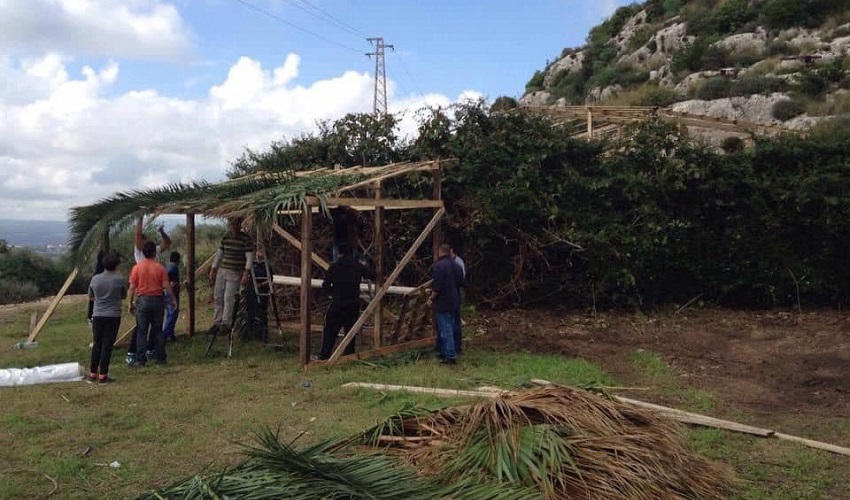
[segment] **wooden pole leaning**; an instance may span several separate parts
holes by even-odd
[[[356,333],[378,306],[389,288],[390,284],[395,281],[423,243],[428,236],[438,224],[445,213],[445,208],[440,208],[434,215],[428,224],[403,257],[396,266],[385,282],[377,291],[375,295],[367,307],[360,316],[358,320],[346,334],[329,359],[327,363],[329,366],[336,363],[349,343],[352,342]]]
[[[58,293],[51,302],[46,311],[39,320],[36,326],[29,334],[27,339],[27,343],[33,342],[41,330],[52,315],[61,300],[65,295],[68,289],[78,274],[78,268],[74,268],[65,281]]]
[[[384,283],[383,250],[384,244],[384,209],[377,205],[374,213],[375,229],[374,240],[375,252],[374,257],[376,278],[375,283],[378,288],[382,287]],[[383,346],[383,300],[376,306],[373,335],[373,348],[377,349]],[[382,199],[382,184],[379,180],[374,186],[374,196],[376,200]]]
[[[301,328],[299,342],[299,361],[302,368],[309,364],[311,351],[311,310],[312,248],[312,217],[311,198],[305,198],[302,212],[301,229],[301,276],[300,309]]]
[[[302,243],[293,235],[284,229],[276,222],[272,226],[273,230],[291,244],[299,251],[302,251]],[[311,251],[311,258],[313,262],[321,268],[326,271],[329,269],[330,265],[328,262],[314,252]]]
[[[442,170],[438,168],[432,172],[433,183],[432,186],[432,199],[439,202],[442,198],[441,193]],[[439,248],[442,243],[442,224],[438,222],[434,230],[434,235],[432,241],[432,246],[433,260],[436,261],[439,255]],[[436,210],[443,210],[441,208]]]

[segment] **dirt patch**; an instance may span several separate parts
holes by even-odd
[[[687,311],[679,315],[650,316],[621,314],[588,315],[548,310],[525,310],[489,313],[483,312],[472,326],[482,343],[494,347],[580,357],[593,361],[624,380],[635,380],[636,370],[630,360],[635,350],[642,349],[658,353],[685,386],[710,391],[723,404],[763,415],[794,414],[822,414],[827,411],[834,416],[850,416],[850,322],[845,314],[834,311],[819,311],[800,314],[707,309]]]
[[[23,309],[31,308],[34,306],[41,309],[46,309],[55,297],[52,296],[50,297],[46,297],[35,301],[23,303],[0,305],[0,316],[16,314],[18,312]],[[78,295],[67,295],[62,298],[62,303],[82,303],[87,299],[87,295],[83,294]]]

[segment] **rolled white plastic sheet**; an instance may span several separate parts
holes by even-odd
[[[84,369],[79,363],[63,363],[58,364],[29,368],[12,368],[0,370],[0,387],[7,387],[40,384],[44,383],[67,382],[81,381],[83,377]]]

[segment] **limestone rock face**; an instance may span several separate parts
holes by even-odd
[[[764,52],[767,42],[767,34],[761,27],[755,32],[738,34],[729,36],[715,43],[714,45],[725,49],[733,53],[750,53],[761,54]]]
[[[762,95],[756,95],[718,99],[709,101],[703,100],[689,100],[676,103],[670,107],[674,111],[735,120],[746,120],[766,124],[779,122],[773,118],[772,113],[773,105],[777,102],[788,99],[788,95],[784,93],[774,93],[768,96]]]
[[[565,71],[569,74],[575,73],[581,70],[583,66],[585,57],[584,51],[580,51],[576,52],[573,52],[561,58],[549,66],[544,77],[544,86],[550,86],[553,80],[561,71]]]
[[[526,106],[536,106],[547,105],[551,99],[551,94],[546,91],[537,91],[526,94],[519,99],[519,105]]]

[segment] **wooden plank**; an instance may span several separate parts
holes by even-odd
[[[301,242],[293,235],[284,229],[275,222],[272,226],[273,231],[274,231],[295,247],[300,252],[302,248]],[[330,268],[330,264],[314,252],[311,252],[311,258],[314,263],[326,271]]]
[[[117,338],[113,345],[118,346],[128,339],[128,338],[132,333],[136,331],[136,326],[134,323],[134,325],[125,331],[122,335]]]
[[[375,269],[376,277],[375,282],[376,286],[380,288],[384,283],[384,268],[383,264],[384,236],[384,212],[383,205],[376,205],[374,217],[375,230],[374,235],[374,247]],[[373,335],[373,348],[380,348],[383,343],[383,326],[384,312],[383,301],[376,307]],[[382,183],[379,180],[374,187],[374,197],[376,201],[381,201],[383,197]]]
[[[441,222],[438,222],[434,229],[432,243],[433,260],[436,262],[439,254],[439,248],[442,242],[442,226]],[[441,194],[442,174],[441,170],[437,170],[432,173],[433,182],[432,185],[432,200],[441,200]]]
[[[401,331],[404,324],[404,320],[407,314],[408,305],[411,299],[411,295],[406,295],[402,301],[401,309],[391,333],[391,342],[396,343],[400,337]]]
[[[376,349],[364,351],[349,355],[342,356],[333,364],[372,359],[418,348],[427,347],[433,344],[433,339],[417,339],[417,340],[386,346]],[[307,368],[307,370],[322,367],[329,367],[333,365],[327,361],[311,361]]]
[[[461,390],[436,388],[415,386],[351,382],[342,385],[342,387],[349,388],[364,388],[383,391],[399,391],[422,394],[427,394],[440,396],[494,398],[508,393],[508,391],[498,392],[493,391]]]
[[[775,433],[774,437],[782,440],[786,440],[802,444],[806,446],[827,451],[838,454],[850,456],[850,448],[844,447],[822,442],[812,440],[782,433]]]
[[[304,367],[310,362],[311,346],[311,293],[312,247],[312,213],[306,204],[302,213],[301,227],[301,277],[300,310],[301,331],[299,341],[299,353],[300,367]]]
[[[277,285],[290,286],[300,286],[302,283],[301,278],[297,277],[280,275],[273,275],[272,282]],[[387,293],[395,295],[407,295],[415,292],[420,288],[393,285],[389,287]],[[311,279],[310,282],[312,288],[321,288],[323,281],[322,279]],[[371,285],[361,282],[360,287],[361,292],[368,293],[372,289]]]
[[[442,200],[417,200],[409,199],[377,198],[373,199],[348,197],[328,197],[324,199],[326,206],[342,206],[351,207],[355,206],[362,207],[375,207],[408,208],[412,209],[419,208],[439,208],[443,206]]]
[[[398,277],[404,268],[413,257],[418,249],[440,220],[445,213],[445,208],[440,208],[422,232],[399,262],[382,287],[379,288],[372,300],[353,326],[342,340],[328,361],[329,364],[333,364],[338,360],[345,348],[353,339],[356,333],[362,326],[386,294],[389,287]]]
[[[29,343],[33,342],[45,325],[66,293],[68,289],[78,274],[78,269],[74,268],[67,278],[57,294],[49,305],[45,313],[41,317],[34,329],[30,333],[27,339],[28,344]]]
[[[301,322],[282,322],[280,326],[285,329],[292,330],[300,332],[301,328]],[[323,333],[323,325],[315,324],[311,324],[311,331],[314,333]]]

